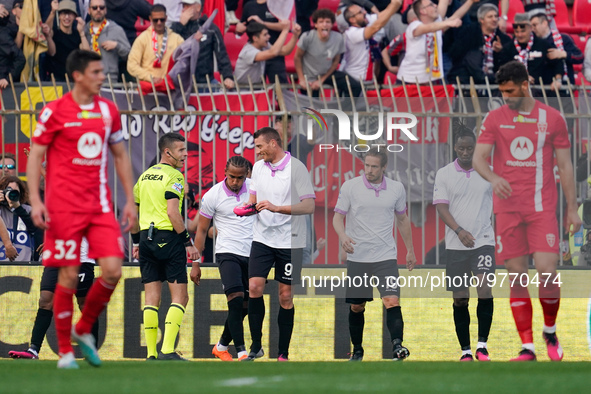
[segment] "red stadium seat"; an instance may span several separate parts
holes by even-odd
[[[508,25],[512,25],[514,18],[515,15],[519,13],[525,13],[523,4],[521,0],[509,0],[509,8],[507,16],[508,16]]]
[[[584,55],[585,51],[585,47],[587,42],[587,36],[583,36],[575,34],[571,34],[571,38],[572,38],[574,42]]]
[[[318,9],[327,8],[333,11],[333,12],[337,12],[336,11],[340,2],[340,0],[320,0],[318,4]]]
[[[575,26],[579,26],[588,30],[591,25],[591,3],[587,0],[575,0],[573,8],[573,18]]]
[[[248,38],[246,34],[241,35],[243,36],[238,36],[234,33],[229,33],[229,32],[224,35],[224,42],[232,65],[232,69],[235,69],[236,62],[238,58],[239,54],[241,50],[248,42]]]
[[[566,27],[570,26],[569,18],[568,13],[568,9],[564,0],[554,0],[555,3],[556,15],[554,18],[559,31],[563,31],[562,27]]]

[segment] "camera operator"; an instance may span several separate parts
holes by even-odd
[[[23,203],[28,199],[28,194],[26,186],[22,180],[15,176],[5,176],[0,181],[0,216],[6,225],[9,232],[11,241],[17,250],[19,261],[31,261],[34,248],[34,242],[32,236],[36,229],[30,216],[31,207]]]

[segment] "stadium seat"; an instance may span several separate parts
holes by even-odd
[[[336,11],[340,2],[340,0],[320,0],[318,4],[318,9],[327,8],[333,11],[333,12],[337,12]]]
[[[508,18],[507,23],[507,34],[511,34],[513,33],[513,29],[512,25],[514,18],[515,14],[521,13],[525,13],[523,4],[521,0],[509,0],[509,9],[507,15]]]
[[[555,3],[556,15],[554,18],[559,31],[562,31],[562,27],[570,26],[569,16],[568,13],[568,9],[564,0],[554,0]]]
[[[246,34],[241,35],[243,36],[238,36],[234,33],[228,33],[230,32],[224,34],[224,42],[232,65],[232,69],[235,69],[237,59],[241,50],[248,42],[248,38]]]
[[[585,51],[585,47],[587,42],[588,37],[576,34],[572,34],[570,35],[574,42],[584,55]]]
[[[588,0],[574,0],[573,11],[573,20],[575,26],[579,26],[588,30],[591,25],[591,2]]]

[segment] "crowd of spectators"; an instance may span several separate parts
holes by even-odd
[[[66,81],[65,60],[70,52],[78,48],[95,51],[103,55],[105,71],[113,82],[121,81],[123,73],[128,80],[162,83],[172,66],[171,58],[175,49],[192,37],[199,40],[199,54],[195,77],[196,83],[219,82],[232,90],[236,81],[241,84],[259,83],[263,77],[272,82],[288,83],[288,72],[294,76],[302,92],[317,96],[322,85],[334,85],[341,94],[359,96],[364,81],[383,81],[388,72],[394,75],[397,82],[416,83],[467,83],[472,79],[479,85],[487,79],[494,84],[494,74],[502,64],[515,59],[525,64],[534,84],[543,83],[554,88],[567,82],[574,83],[577,72],[584,62],[583,75],[591,82],[591,48],[588,43],[583,53],[570,36],[556,29],[554,1],[522,0],[527,13],[518,13],[508,21],[508,0],[417,0],[403,7],[403,0],[341,0],[336,9],[318,8],[319,0],[296,0],[295,21],[279,20],[270,11],[266,0],[243,0],[239,19],[237,0],[226,0],[225,26],[212,24],[197,36],[208,16],[203,11],[210,0],[47,0],[0,0],[0,89],[7,88],[11,76],[13,81],[35,78],[36,72],[20,72],[37,64],[40,80]],[[224,38],[228,35],[248,35],[247,43],[228,53]],[[29,38],[40,43],[46,50],[31,52],[31,47],[23,44]],[[141,20],[150,21],[140,29]]]

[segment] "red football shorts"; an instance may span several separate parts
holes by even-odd
[[[558,224],[555,211],[542,211],[544,212],[522,213],[518,212],[496,213],[496,219],[497,241],[497,252],[500,258],[504,260],[539,252],[559,253],[559,245],[560,239],[558,235]]]
[[[80,265],[80,247],[83,235],[87,238],[89,245],[88,257],[95,259],[103,257],[124,257],[123,250],[124,243],[119,225],[112,212],[106,213],[91,214],[62,212],[54,212],[50,214],[49,228],[45,232],[43,252],[43,265],[52,267]]]

